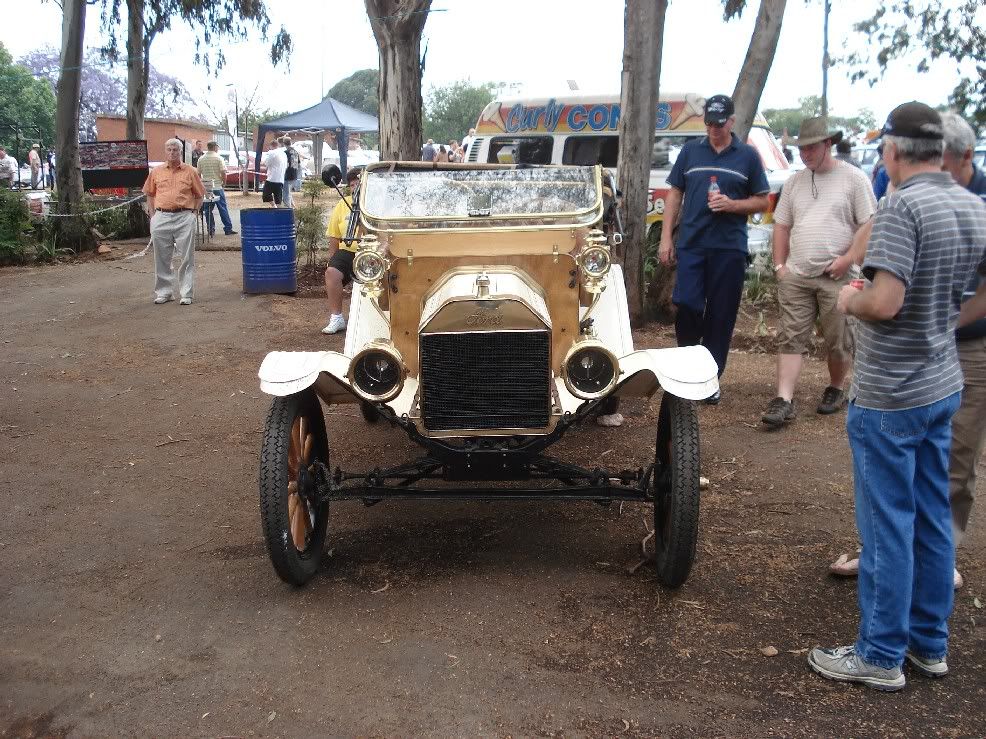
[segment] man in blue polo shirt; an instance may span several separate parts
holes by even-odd
[[[672,300],[677,307],[675,330],[678,346],[703,344],[716,359],[720,377],[724,372],[743,287],[747,253],[747,215],[768,210],[769,185],[759,155],[753,147],[739,141],[732,133],[735,120],[733,101],[726,95],[714,95],[707,100],[705,110],[707,136],[690,142],[683,147],[667,180],[671,187],[666,198],[659,258],[664,265],[671,265],[677,259],[677,274]],[[714,405],[720,401],[719,391],[705,401]],[[679,228],[673,229],[680,212]]]

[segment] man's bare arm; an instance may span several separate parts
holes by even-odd
[[[772,256],[775,268],[785,265],[789,256],[790,250],[790,226],[782,225],[775,222],[773,232]]]
[[[958,326],[962,327],[986,317],[986,281],[979,284],[979,286],[973,297],[962,303],[959,316]]]
[[[849,285],[843,287],[839,295],[837,307],[842,313],[855,316],[865,321],[875,322],[892,319],[899,313],[904,301],[906,289],[904,282],[889,272],[882,270],[877,270],[870,288],[859,290]]]
[[[663,224],[658,256],[662,264],[669,265],[674,261],[673,230],[677,220],[683,196],[682,192],[675,187],[671,187],[666,195],[663,216]]]

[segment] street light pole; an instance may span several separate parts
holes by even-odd
[[[828,77],[828,70],[830,63],[828,50],[829,28],[829,17],[831,8],[831,4],[830,0],[825,0],[824,6],[823,43],[823,50],[822,69],[823,77],[822,82],[821,111],[823,116],[828,116],[828,99],[827,95]]]

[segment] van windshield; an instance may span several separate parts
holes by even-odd
[[[548,167],[439,170],[419,169],[395,171],[383,168],[369,171],[361,189],[361,209],[367,217],[374,219],[427,221],[457,219],[473,222],[480,227],[491,219],[544,216],[583,213],[596,207],[600,198],[594,168],[590,167]]]

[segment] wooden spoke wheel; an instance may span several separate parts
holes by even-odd
[[[274,399],[265,427],[261,458],[260,481],[261,515],[266,544],[275,571],[284,581],[294,585],[304,585],[315,573],[321,560],[327,529],[328,503],[318,503],[316,476],[316,461],[328,465],[328,446],[323,414],[317,397],[311,388],[293,395]]]
[[[654,516],[656,563],[658,578],[667,587],[677,588],[686,581],[694,561],[698,535],[700,491],[700,463],[698,422],[694,403],[665,392],[660,407],[657,432],[654,479]]]

